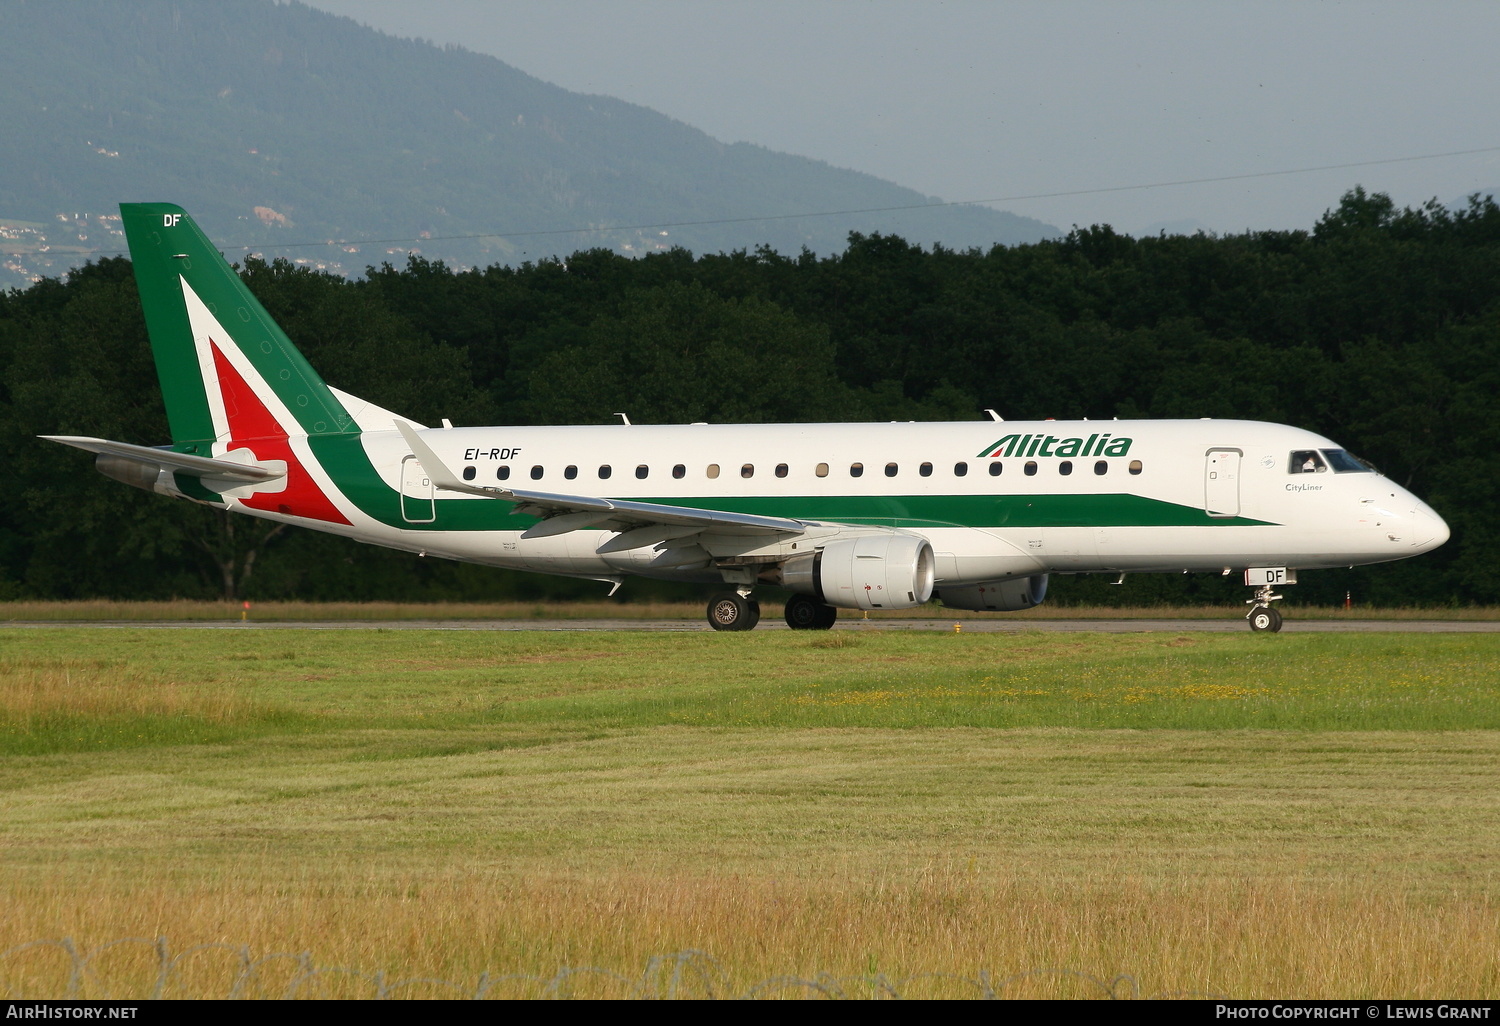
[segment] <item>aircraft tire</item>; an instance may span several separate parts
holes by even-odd
[[[817,629],[821,611],[824,607],[811,597],[804,595],[795,595],[786,602],[784,613],[785,620],[789,628],[796,630],[806,630]]]
[[[1279,612],[1273,608],[1267,607],[1258,607],[1252,611],[1248,619],[1250,628],[1255,633],[1272,633],[1279,632],[1282,626],[1282,618]]]
[[[838,613],[836,607],[825,605],[819,606],[818,616],[813,625],[813,629],[822,630],[827,630],[832,628],[836,622]]]
[[[710,599],[707,608],[707,619],[713,629],[721,631],[743,631],[753,629],[759,621],[760,611],[758,602],[741,596],[734,592],[721,592]]]

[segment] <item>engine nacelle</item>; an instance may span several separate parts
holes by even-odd
[[[981,611],[1016,611],[1031,608],[1042,603],[1047,595],[1048,574],[1038,574],[1020,578],[954,587],[944,587],[939,592],[939,599],[945,607],[959,609]]]
[[[781,583],[792,591],[810,595],[828,605],[852,609],[907,608],[921,605],[930,599],[935,585],[935,558],[930,542],[914,535],[892,533],[832,541],[818,551],[794,557],[783,565]]]

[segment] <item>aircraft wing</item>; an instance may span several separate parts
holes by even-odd
[[[587,527],[608,524],[623,528],[657,524],[701,530],[719,529],[741,533],[802,534],[808,526],[799,520],[627,500],[476,485],[465,482],[450,470],[409,424],[398,420],[396,426],[436,488],[517,503],[517,511],[542,517],[543,521],[524,532],[523,537],[533,538],[560,534]]]
[[[251,483],[283,476],[283,472],[227,459],[204,457],[157,448],[83,436],[43,436],[38,437],[99,454],[115,455],[139,463],[151,464],[199,477],[206,477]]]

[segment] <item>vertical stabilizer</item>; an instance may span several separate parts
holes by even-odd
[[[175,449],[209,455],[235,447],[236,439],[358,433],[353,418],[193,221],[180,207],[167,203],[121,204],[122,218],[167,411]]]

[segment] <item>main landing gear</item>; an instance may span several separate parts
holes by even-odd
[[[787,602],[785,608],[785,621],[792,630],[826,630],[831,628],[837,620],[837,608],[817,602],[811,597],[799,594],[791,597]]]
[[[710,627],[720,631],[749,631],[758,624],[760,617],[760,604],[748,594],[727,591],[716,594],[707,605],[707,617]],[[808,596],[794,595],[785,606],[786,624],[793,630],[826,630],[834,626],[838,611],[833,607],[820,603]]]
[[[1257,633],[1274,633],[1281,631],[1283,620],[1281,614],[1269,604],[1283,596],[1273,594],[1272,585],[1262,585],[1256,588],[1254,599],[1245,600],[1253,606],[1246,616],[1251,630]]]
[[[707,616],[710,626],[719,631],[745,631],[753,629],[760,620],[760,604],[748,595],[737,592],[721,592],[710,599],[707,609]]]

